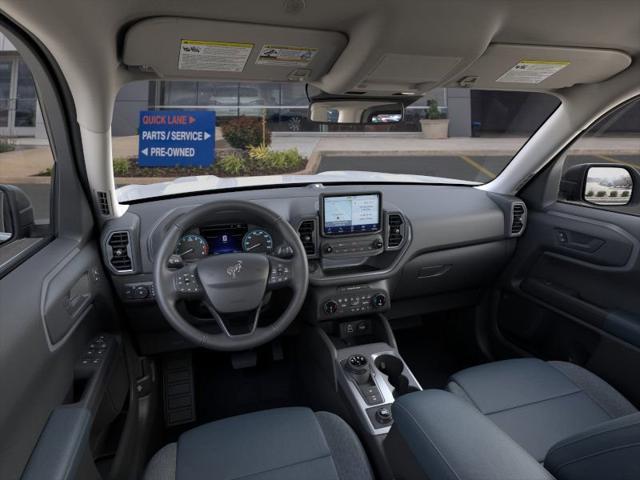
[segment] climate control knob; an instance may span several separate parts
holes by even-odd
[[[325,302],[323,306],[323,310],[326,314],[330,315],[335,313],[338,309],[338,304],[333,300],[329,300]]]
[[[372,305],[376,308],[381,308],[385,306],[387,302],[387,299],[385,295],[381,293],[378,293],[373,296],[371,302],[372,300]]]

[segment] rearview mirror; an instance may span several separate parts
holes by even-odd
[[[309,108],[309,117],[312,122],[338,124],[383,124],[398,123],[402,121],[404,117],[404,106],[401,102],[396,102],[384,99],[323,99],[312,101]]]
[[[608,206],[618,206],[627,205],[630,201],[633,188],[633,180],[629,171],[625,168],[612,166],[612,167],[595,166],[590,168],[587,172],[586,180],[584,186],[584,200],[595,205]]]

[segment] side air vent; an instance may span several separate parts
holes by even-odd
[[[109,216],[111,213],[109,198],[107,192],[101,191],[97,191],[97,203],[99,210],[102,215]]]
[[[298,228],[299,236],[304,247],[307,255],[309,257],[316,255],[316,247],[317,221],[314,219],[307,220],[303,220],[300,224]]]
[[[389,213],[387,216],[387,249],[392,250],[400,248],[404,241],[406,234],[406,226],[404,218],[400,213]]]
[[[119,272],[129,272],[133,270],[133,267],[130,250],[130,240],[129,233],[125,231],[120,231],[111,233],[107,241],[109,262],[114,269]]]
[[[526,207],[524,203],[513,203],[512,206],[511,236],[517,236],[522,234],[526,225]]]

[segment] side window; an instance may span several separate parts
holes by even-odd
[[[581,204],[587,206],[630,214],[640,215],[640,97],[611,111],[593,125],[569,148],[564,157],[563,174],[559,196],[560,200]]]
[[[22,254],[35,244],[52,235],[52,183],[55,164],[44,123],[32,74],[14,46],[0,32],[0,269],[13,258]]]

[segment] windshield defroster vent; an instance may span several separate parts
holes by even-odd
[[[112,232],[107,240],[109,262],[114,269],[118,272],[129,272],[133,270],[133,266],[130,251],[130,240],[129,233],[125,231]]]
[[[524,203],[512,203],[512,211],[511,234],[513,236],[517,236],[521,235],[524,231],[526,224],[526,207]]]
[[[308,219],[301,222],[298,228],[298,232],[306,253],[308,257],[316,256],[316,237],[317,221],[314,219]]]

